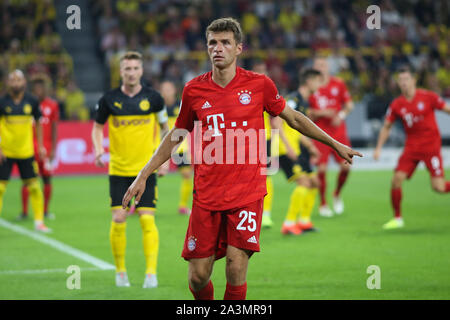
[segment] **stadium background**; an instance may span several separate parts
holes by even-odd
[[[118,57],[127,50],[138,50],[144,54],[144,81],[156,88],[162,80],[169,79],[176,82],[179,96],[185,82],[210,69],[205,51],[204,30],[210,21],[220,16],[233,16],[241,22],[245,36],[245,50],[240,60],[242,67],[250,68],[255,61],[265,60],[269,74],[283,95],[296,89],[298,81],[298,70],[308,66],[315,53],[328,53],[331,73],[345,80],[356,105],[347,122],[353,146],[366,151],[366,158],[362,160],[364,169],[391,169],[405,138],[400,123],[395,127],[387,146],[393,147],[381,163],[376,164],[371,160],[370,151],[374,145],[389,102],[399,93],[392,76],[397,67],[408,62],[418,71],[418,85],[436,92],[449,102],[450,96],[450,5],[448,1],[417,0],[413,1],[355,1],[333,0],[316,1],[296,0],[289,1],[199,0],[186,1],[178,0],[78,0],[3,0],[0,5],[0,93],[5,94],[5,79],[9,71],[19,68],[24,70],[28,79],[44,74],[52,85],[51,95],[60,103],[61,117],[56,162],[57,174],[65,175],[69,174],[104,173],[105,169],[95,168],[90,133],[96,102],[103,92],[119,84]],[[387,193],[390,171],[380,171],[380,177],[365,172],[363,176],[355,176],[355,180],[373,179],[374,201],[384,213],[380,221],[390,216]],[[64,202],[64,197],[76,197],[77,188],[70,189],[71,183],[83,188],[93,177],[77,178],[71,182],[64,178],[55,182],[73,193],[56,191],[54,209],[62,211],[68,210],[58,201]],[[15,213],[19,213],[19,182],[13,180],[5,198],[3,218],[13,221]],[[437,112],[437,117],[443,139],[446,168],[450,168],[450,117]],[[381,30],[370,30],[366,27],[367,7],[375,3],[381,8]],[[69,15],[65,10],[74,3],[81,8],[81,30],[68,30],[66,22]],[[429,192],[419,206],[433,202],[436,217],[444,217],[448,201]],[[170,195],[165,199],[176,199],[178,187],[176,176],[166,180],[174,185],[165,188]],[[111,261],[106,234],[97,237],[107,244],[101,254],[105,260]],[[444,285],[443,296],[448,298],[449,281],[447,276],[437,282]],[[419,172],[417,189],[428,183],[425,173]],[[106,178],[93,186],[102,186],[106,198]],[[0,265],[2,271],[11,269],[4,258]],[[276,182],[283,185],[280,190],[289,190],[280,176]],[[359,203],[363,206],[368,199],[361,193]],[[106,202],[97,209],[107,212]],[[280,206],[279,222],[286,204]],[[92,210],[91,205],[85,204],[82,210]],[[254,298],[269,297],[263,294],[254,296],[249,295]],[[448,253],[442,262],[448,266]],[[12,297],[4,292],[0,297],[8,298]],[[405,245],[412,239],[405,237]],[[349,186],[347,192],[356,191]],[[107,222],[106,212],[102,218]],[[60,217],[57,224],[64,223]],[[427,252],[426,246],[419,249]],[[274,297],[290,298],[283,295]]]

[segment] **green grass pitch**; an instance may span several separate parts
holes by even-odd
[[[437,195],[431,191],[428,173],[420,169],[403,188],[403,210],[406,228],[394,231],[383,231],[380,226],[392,217],[389,196],[391,171],[353,171],[343,193],[346,209],[344,215],[331,218],[320,218],[316,209],[312,219],[321,232],[305,234],[298,237],[280,235],[280,228],[287,209],[290,193],[294,186],[287,183],[282,174],[274,176],[275,191],[273,212],[274,228],[261,231],[261,252],[251,257],[248,275],[248,299],[450,299],[450,195]],[[177,208],[180,176],[175,173],[159,180],[159,200],[156,220],[160,236],[158,272],[159,287],[155,289],[141,289],[144,278],[144,260],[142,252],[141,231],[137,215],[128,218],[126,262],[131,288],[116,288],[114,284],[114,270],[93,270],[92,265],[25,236],[0,227],[0,299],[192,299],[187,284],[187,263],[180,256],[189,217],[178,215]],[[51,210],[58,218],[47,223],[54,231],[50,237],[113,264],[109,240],[110,214],[109,210],[108,181],[106,176],[54,178],[54,193]],[[32,218],[18,223],[15,219],[20,211],[20,180],[11,180],[4,198],[3,219],[32,230]],[[63,271],[43,273],[20,273],[24,270],[66,269],[70,265],[81,266],[81,290],[66,289],[67,274]],[[215,264],[212,278],[217,299],[222,299],[225,287],[225,266],[223,258]],[[369,276],[366,269],[371,265],[378,265],[381,271],[381,290],[369,290],[365,284]],[[328,175],[329,192],[334,187],[336,174],[332,172]]]

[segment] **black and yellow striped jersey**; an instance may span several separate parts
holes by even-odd
[[[159,144],[159,124],[167,122],[167,113],[163,99],[157,91],[151,88],[143,86],[140,92],[134,96],[130,97],[123,93],[121,89],[117,88],[106,93],[99,101],[97,105],[96,123],[103,124],[109,119],[109,147],[110,155],[109,174],[112,175],[133,177],[137,175],[142,168],[148,161]]]
[[[38,121],[41,116],[38,100],[28,93],[25,93],[21,101],[16,105],[9,94],[0,99],[0,146],[5,157],[23,159],[32,157],[34,155],[33,134],[33,122]]]
[[[286,105],[295,110],[301,112],[306,115],[309,107],[308,103],[302,96],[298,91],[296,91],[289,94],[285,97]],[[283,120],[283,130],[291,148],[292,148],[298,156],[301,152],[300,145],[300,141],[302,134],[296,130],[292,128]],[[280,139],[279,150],[280,148],[280,155],[286,154],[286,147]]]

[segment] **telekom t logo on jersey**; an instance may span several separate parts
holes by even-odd
[[[225,126],[224,122],[220,123],[220,125],[218,119],[220,118],[223,122],[224,120],[224,118],[223,113],[221,113],[219,114],[208,115],[206,119],[208,124],[208,128],[209,130],[213,130],[214,127],[214,134],[213,132],[212,136],[220,136],[222,135],[220,131],[219,130],[219,125],[221,129],[222,128],[226,127]],[[209,124],[210,123],[210,119],[212,119],[212,125]]]
[[[209,130],[214,131],[212,135],[211,136],[213,137],[222,136],[222,134],[219,129],[223,129],[225,128],[224,117],[223,113],[218,114],[208,115],[206,119],[207,120],[208,128]],[[232,128],[236,128],[238,124],[234,121],[230,123]],[[243,127],[247,127],[248,123],[247,121],[242,121],[242,125]],[[213,119],[211,120],[212,124],[210,124],[210,119]],[[219,121],[220,120],[223,122],[219,123]]]

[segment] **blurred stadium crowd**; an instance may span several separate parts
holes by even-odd
[[[245,48],[240,64],[249,69],[256,61],[263,60],[267,65],[269,74],[283,94],[296,89],[298,81],[298,70],[308,65],[312,57],[318,53],[328,54],[332,73],[344,79],[350,90],[354,100],[368,103],[368,118],[382,118],[389,103],[398,92],[391,74],[400,65],[407,63],[413,66],[419,75],[418,84],[450,98],[450,7],[449,1],[417,0],[400,0],[360,1],[326,0],[309,1],[305,0],[257,0],[253,1],[237,0],[89,0],[90,13],[95,19],[99,51],[105,64],[110,71],[108,87],[120,84],[117,66],[118,56],[127,50],[137,50],[143,53],[145,58],[145,80],[156,87],[163,78],[173,80],[180,90],[185,82],[210,69],[205,50],[204,30],[212,19],[223,16],[232,16],[239,19],[246,35]],[[1,74],[0,93],[4,92],[4,78],[9,70],[22,67],[30,78],[43,74],[54,87],[53,96],[61,103],[63,119],[87,120],[90,114],[85,105],[83,94],[74,81],[72,59],[65,51],[55,25],[55,0],[6,0],[1,2],[0,49],[0,70]],[[369,30],[366,26],[367,15],[366,10],[370,4],[378,4],[381,10],[381,30]]]

